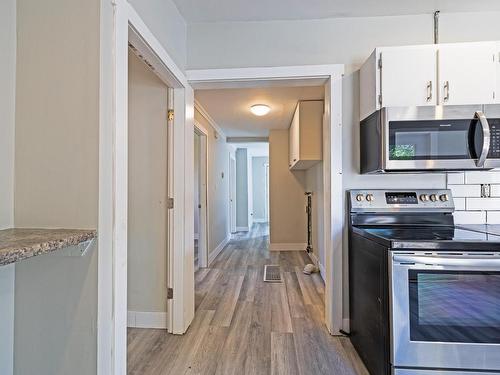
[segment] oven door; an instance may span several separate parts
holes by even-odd
[[[425,253],[421,255],[410,253],[393,253],[389,260],[391,296],[391,359],[393,367],[400,367],[467,370],[500,371],[500,253],[478,254],[457,254],[449,255]]]
[[[390,171],[431,170],[457,170],[490,169],[500,166],[500,157],[498,133],[499,120],[495,118],[489,118],[480,110],[458,114],[454,116],[432,119],[427,118],[419,113],[414,117],[407,118],[394,109],[387,108],[382,114],[384,148],[385,170]]]

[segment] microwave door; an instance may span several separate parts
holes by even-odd
[[[484,168],[489,149],[490,139],[488,122],[484,114],[478,112],[474,118],[464,119],[438,120],[409,120],[387,121],[385,131],[386,146],[385,153],[386,169],[390,171],[421,170],[453,170],[480,169]]]

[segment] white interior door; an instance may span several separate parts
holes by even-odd
[[[386,107],[393,106],[421,106],[434,105],[437,103],[436,98],[437,87],[436,82],[436,51],[434,46],[415,46],[417,47],[406,48],[388,49],[381,52],[382,63],[381,74],[381,82],[382,106]]]
[[[235,234],[236,230],[236,161],[235,159],[231,154],[230,159],[230,174],[229,178],[230,186],[230,195],[229,199],[230,207],[230,232]]]
[[[442,45],[439,49],[439,68],[440,98],[443,105],[449,105],[492,104],[495,100],[494,96],[496,85],[496,71],[495,56],[497,52],[496,43],[492,42],[481,42],[483,43],[450,44]]]
[[[208,183],[208,146],[207,135],[204,133],[200,133],[199,156],[199,202],[198,206],[199,214],[199,239],[198,243],[199,249],[199,267],[208,267],[208,193],[207,189]]]

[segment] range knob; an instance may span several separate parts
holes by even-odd
[[[364,199],[364,195],[362,194],[357,194],[356,196],[356,200],[359,202],[363,201]]]
[[[430,195],[430,199],[432,202],[436,202],[437,200],[438,199],[436,194],[432,194]]]
[[[430,199],[429,198],[427,194],[421,194],[420,197],[420,201],[425,202],[426,202]]]
[[[369,194],[366,196],[366,200],[370,202],[373,201],[374,197],[373,194]]]
[[[443,195],[439,195],[441,196],[439,197],[442,202],[447,202],[449,200],[449,196],[446,194],[441,194]]]

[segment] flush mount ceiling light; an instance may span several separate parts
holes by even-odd
[[[255,115],[258,116],[263,116],[269,113],[270,109],[271,108],[267,105],[263,104],[255,104],[250,107],[251,112]]]

